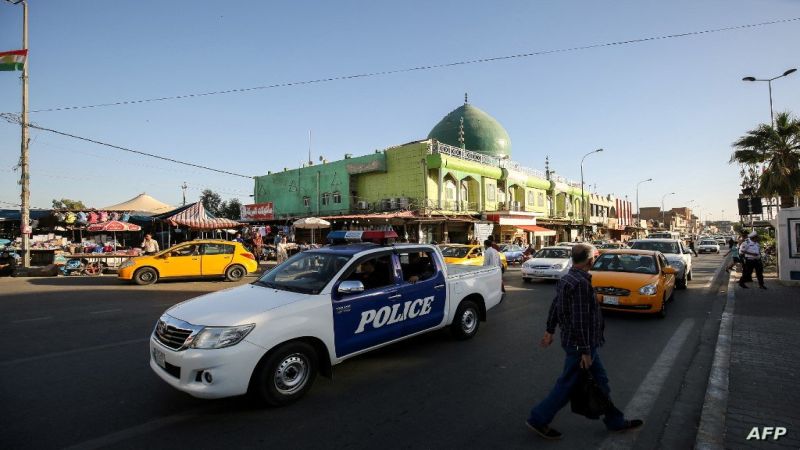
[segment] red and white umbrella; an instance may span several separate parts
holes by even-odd
[[[137,225],[130,223],[113,220],[114,221],[100,222],[102,223],[91,224],[87,227],[87,231],[96,232],[113,232],[136,231],[140,231],[141,227]]]

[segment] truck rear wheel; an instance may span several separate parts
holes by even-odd
[[[282,345],[270,355],[259,363],[251,380],[250,393],[257,401],[273,406],[284,406],[299,400],[311,387],[317,374],[318,364],[318,357],[313,347],[305,342],[291,342]]]
[[[479,308],[477,304],[470,300],[463,300],[457,308],[453,322],[450,327],[451,332],[456,339],[461,340],[471,339],[478,331],[480,322]]]

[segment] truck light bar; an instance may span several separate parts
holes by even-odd
[[[382,245],[393,244],[398,237],[397,233],[391,230],[387,231],[351,231],[342,230],[338,231],[333,231],[328,234],[327,239],[329,244],[363,243],[370,242]]]

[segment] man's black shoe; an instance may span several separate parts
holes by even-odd
[[[743,283],[738,283],[741,288],[745,289],[749,289],[750,288]]]
[[[759,286],[760,288],[766,290],[767,288],[766,286],[762,284],[762,285]]]
[[[532,424],[526,420],[526,424],[529,428],[533,430],[543,438],[549,440],[558,440],[562,438],[562,433],[558,432],[558,431],[547,426],[536,426]]]
[[[625,420],[623,426],[617,429],[611,431],[618,432],[624,432],[637,429],[643,426],[644,422],[642,421],[644,420],[635,419],[631,420]]]

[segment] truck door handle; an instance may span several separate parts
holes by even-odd
[[[443,284],[439,285],[436,285],[434,288],[434,289],[439,290],[443,289],[444,287],[445,289],[445,285]]]
[[[402,296],[401,294],[397,294],[395,295],[389,296],[388,299],[393,300],[401,298]]]

